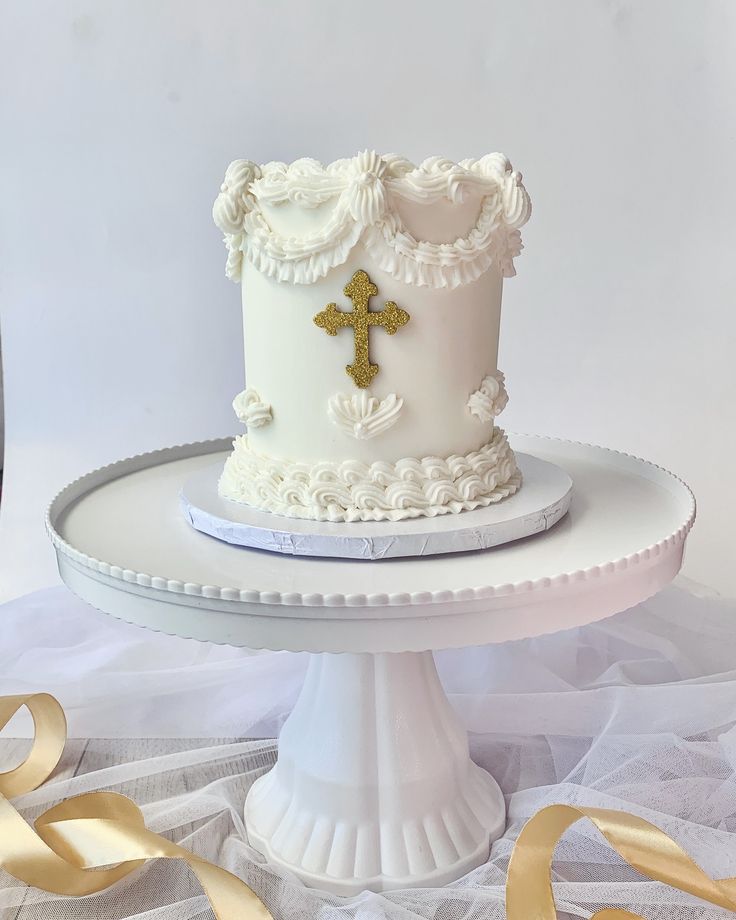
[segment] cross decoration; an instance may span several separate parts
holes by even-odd
[[[393,301],[387,301],[383,309],[374,311],[369,309],[370,298],[378,295],[378,289],[364,270],[357,270],[343,292],[351,301],[354,308],[350,312],[339,310],[335,303],[329,303],[324,309],[314,316],[314,323],[334,337],[340,328],[353,327],[355,359],[353,363],[346,366],[346,370],[359,388],[368,388],[380,367],[370,362],[369,345],[369,330],[371,326],[382,326],[389,335],[395,334],[398,329],[409,321],[410,315]]]

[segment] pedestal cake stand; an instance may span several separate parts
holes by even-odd
[[[303,558],[233,546],[193,530],[179,510],[181,484],[228,453],[229,441],[210,442],[154,452],[106,467],[71,484],[52,502],[47,519],[62,578],[74,592],[100,610],[133,623],[173,634],[235,645],[313,653],[301,696],[280,733],[278,765],[254,784],[245,803],[249,842],[272,862],[288,868],[308,884],[341,894],[450,883],[487,859],[491,842],[504,831],[505,803],[495,780],[470,760],[466,732],[443,692],[430,650],[475,645],[533,636],[584,624],[629,608],[664,587],[678,572],[695,511],[694,495],[677,477],[646,462],[609,450],[547,439],[516,436],[511,446],[562,468],[575,482],[570,512],[549,532],[490,549],[449,555],[373,561]]]

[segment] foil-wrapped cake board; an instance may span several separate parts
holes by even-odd
[[[295,519],[272,514],[220,497],[217,491],[217,481],[222,471],[222,464],[215,464],[197,472],[185,482],[180,497],[182,512],[195,529],[230,544],[290,555],[334,558],[374,560],[483,550],[543,532],[554,526],[568,511],[574,486],[569,475],[557,465],[527,454],[518,454],[517,461],[523,477],[523,487],[515,494],[501,501],[476,510],[396,521],[334,523]]]

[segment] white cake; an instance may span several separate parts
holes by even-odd
[[[219,484],[221,496],[281,515],[327,521],[397,520],[474,509],[500,500],[520,489],[521,477],[503,431],[494,425],[507,400],[503,375],[496,367],[503,277],[514,275],[513,259],[522,249],[519,229],[529,217],[530,202],[519,175],[501,153],[456,163],[434,156],[417,167],[402,157],[365,152],[324,166],[311,158],[260,166],[240,159],[229,166],[212,214],[226,238],[228,278],[242,283],[247,388],[233,400],[234,409],[248,431],[236,439]]]

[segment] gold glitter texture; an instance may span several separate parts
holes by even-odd
[[[390,336],[410,320],[409,314],[392,301],[386,301],[384,309],[377,311],[369,310],[370,298],[378,295],[378,289],[364,270],[357,270],[343,292],[352,302],[353,310],[349,312],[338,310],[336,303],[330,303],[314,317],[314,323],[332,336],[336,335],[340,328],[353,327],[355,358],[353,364],[347,365],[345,370],[359,388],[367,388],[379,370],[379,366],[370,362],[369,347],[369,330],[371,326],[382,326]]]

